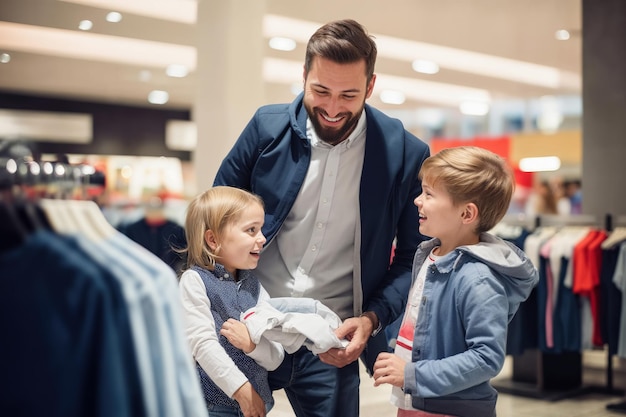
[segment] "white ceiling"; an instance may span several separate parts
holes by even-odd
[[[264,1],[267,13],[264,34],[282,33],[306,40],[314,28],[330,20],[349,17],[358,20],[376,37],[379,53],[376,70],[378,78],[375,94],[370,103],[385,108],[413,109],[419,107],[456,106],[463,95],[474,94],[492,101],[553,95],[581,95],[581,0],[320,0],[316,1],[272,0],[198,0],[203,1]],[[0,65],[0,90],[75,99],[148,106],[147,95],[153,89],[168,90],[171,99],[164,107],[192,109],[196,78],[202,75],[192,71],[186,78],[172,78],[165,75],[165,67],[170,63],[185,63],[194,68],[196,60],[196,0],[0,0],[0,53],[10,53],[10,63]],[[300,41],[293,52],[279,52],[266,48],[266,65],[278,62],[289,68],[302,68],[305,44]],[[291,77],[284,77],[285,81],[267,80],[267,102],[291,101]],[[418,74],[411,69],[411,59],[433,57],[440,63],[441,71],[434,75]],[[382,105],[377,96],[386,87],[401,89],[409,99],[401,106]],[[122,12],[123,18],[119,23],[106,23],[105,16],[111,10]],[[95,24],[90,32],[78,31],[78,22],[88,18]],[[567,41],[557,41],[553,35],[560,29],[570,30],[572,37]],[[150,80],[140,80],[141,71],[150,71]],[[296,34],[285,23],[293,23],[296,18]],[[302,76],[298,69],[295,79]]]

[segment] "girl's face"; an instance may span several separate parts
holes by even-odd
[[[266,241],[265,237],[261,231],[264,221],[264,209],[258,204],[252,204],[244,210],[238,220],[226,226],[217,244],[217,254],[219,258],[218,262],[224,266],[226,270],[236,277],[236,270],[248,270],[256,268],[261,250]]]

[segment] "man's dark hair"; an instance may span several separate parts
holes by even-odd
[[[305,61],[305,71],[308,73],[315,57],[321,57],[339,63],[352,63],[360,61],[361,59],[365,60],[367,81],[369,82],[373,77],[377,51],[376,44],[363,26],[354,20],[347,19],[330,22],[319,28],[310,38],[307,47]]]

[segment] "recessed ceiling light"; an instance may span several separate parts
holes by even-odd
[[[557,30],[555,33],[555,38],[558,40],[566,40],[570,39],[570,35],[569,31],[565,30],[561,29],[563,30]]]
[[[148,99],[149,103],[154,104],[163,104],[167,103],[169,99],[169,95],[166,91],[158,90],[154,90],[149,93]]]
[[[399,105],[404,103],[406,99],[405,95],[402,92],[394,90],[383,90],[380,94],[380,98],[383,103],[390,104],[394,104]]]
[[[88,20],[81,20],[79,24],[79,29],[84,31],[88,31],[92,29],[93,25],[92,21]]]
[[[6,53],[2,53],[1,55],[0,53],[0,63],[5,64],[10,62],[11,58],[10,54]]]
[[[44,162],[43,166],[43,170],[44,174],[49,175],[51,175],[53,171],[53,166],[51,162]]]
[[[404,62],[412,62],[413,57],[419,57],[436,62],[439,67],[464,72],[550,88],[580,88],[581,78],[579,74],[553,67],[496,56],[421,42],[415,42],[378,34],[373,34],[376,38],[379,58],[383,57],[398,60]],[[280,36],[292,38],[305,43],[313,32],[319,27],[319,23],[295,19],[269,14],[263,17],[263,32],[266,37]],[[406,89],[407,96],[411,93]]]
[[[118,23],[122,20],[122,16],[121,13],[114,11],[107,13],[106,20],[109,22],[114,23]]]
[[[13,174],[17,172],[17,163],[14,159],[10,158],[12,159],[8,159],[6,163],[6,170],[9,172],[7,173]]]
[[[420,73],[429,74],[435,74],[439,71],[439,67],[435,62],[427,60],[418,60],[420,59],[412,61],[412,66],[413,70]]]
[[[167,66],[166,70],[166,74],[171,77],[180,78],[186,77],[188,74],[188,70],[186,66],[177,64],[172,64]]]
[[[290,38],[282,37],[272,37],[269,41],[269,46],[273,49],[283,51],[293,51],[296,47],[296,41]]]

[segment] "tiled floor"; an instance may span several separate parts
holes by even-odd
[[[497,417],[613,417],[626,416],[626,411],[614,411],[607,409],[607,405],[614,404],[626,403],[626,397],[615,394],[611,395],[604,393],[602,388],[607,385],[601,385],[606,382],[606,369],[604,352],[589,352],[584,355],[583,387],[595,387],[600,389],[589,389],[587,394],[568,396],[563,399],[555,400],[536,399],[522,396],[500,393],[497,406]],[[374,387],[372,381],[366,373],[362,370],[361,381],[361,417],[392,417],[396,416],[396,410],[389,402],[390,387]],[[276,404],[273,410],[268,414],[272,417],[295,417],[283,392],[279,391],[275,393]],[[626,383],[626,368],[621,362],[615,366],[613,385],[616,391],[621,391]],[[498,378],[503,380],[510,379],[511,371],[510,358]]]

